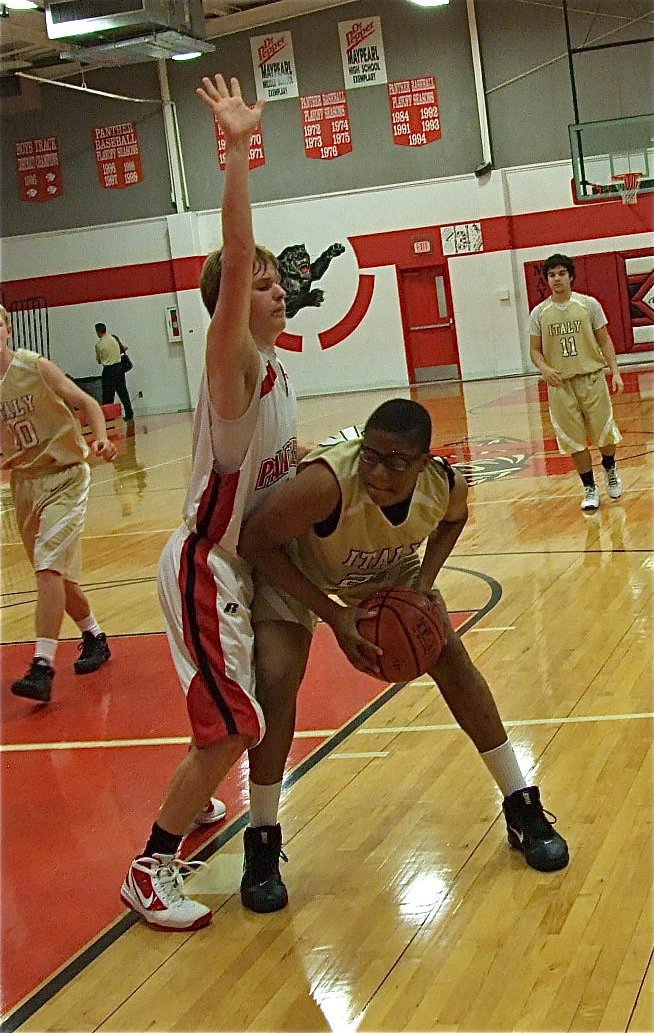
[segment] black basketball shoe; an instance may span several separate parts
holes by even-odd
[[[247,908],[258,913],[268,913],[283,909],[288,904],[288,895],[279,870],[279,858],[287,859],[282,850],[282,837],[281,828],[279,824],[273,826],[249,827],[244,830],[244,867],[240,890],[242,903]]]
[[[540,801],[539,788],[532,786],[515,792],[503,800],[503,810],[507,826],[508,840],[511,846],[522,851],[528,864],[539,871],[554,871],[565,867],[569,860],[568,848],[565,840],[552,828],[557,819],[552,814],[548,819],[549,812],[545,812]]]
[[[74,664],[76,674],[84,674],[96,671],[112,656],[104,633],[99,633],[96,637],[89,630],[82,633],[82,641],[79,647],[80,655]]]
[[[39,702],[49,702],[51,695],[51,688],[54,675],[54,670],[45,658],[37,656],[32,661],[30,667],[24,677],[14,682],[11,687],[11,691],[14,695],[35,700]]]

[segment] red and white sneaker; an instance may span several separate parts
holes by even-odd
[[[140,857],[133,860],[123,883],[120,893],[123,903],[143,917],[152,928],[162,931],[193,931],[208,925],[212,919],[212,912],[208,907],[185,896],[183,889],[183,873],[202,866],[202,862],[185,862],[176,857],[156,854],[152,857]]]
[[[219,799],[211,797],[204,808],[196,817],[187,831],[186,835],[200,828],[222,821],[226,815],[226,805]]]

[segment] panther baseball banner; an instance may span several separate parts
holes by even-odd
[[[94,127],[93,137],[98,175],[101,186],[105,189],[124,189],[135,185],[144,180],[140,154],[137,127],[132,121],[113,125]]]
[[[22,200],[26,202],[47,202],[63,196],[63,182],[59,156],[57,136],[20,141],[16,143],[16,164]]]
[[[343,90],[301,97],[301,104],[305,153],[308,158],[330,160],[341,156],[352,151],[352,143],[346,94]]]
[[[253,169],[265,165],[265,153],[261,128],[261,124],[258,123],[250,139],[249,154],[249,169]],[[219,167],[222,172],[225,168],[226,152],[226,142],[224,134],[218,122],[214,122]],[[248,105],[251,109],[254,105]]]
[[[380,17],[372,17],[351,21],[339,22],[338,27],[345,84],[346,89],[366,87],[386,83],[387,77]]]
[[[281,100],[299,96],[293,49],[292,38],[290,31],[263,36],[251,37],[250,42],[256,88],[257,99],[269,101]]]
[[[435,78],[430,76],[421,78],[392,82],[388,84],[388,91],[394,144],[414,147],[426,145],[441,138],[441,127]]]

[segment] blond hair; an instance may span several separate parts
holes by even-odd
[[[6,326],[9,330],[11,327],[11,318],[8,312],[4,306],[0,304],[0,318],[2,318]]]
[[[202,299],[210,316],[213,316],[219,294],[222,270],[222,248],[209,253],[204,263],[200,278],[200,288]],[[260,263],[265,266],[270,265],[279,272],[279,264],[276,256],[269,249],[255,244],[255,263]]]

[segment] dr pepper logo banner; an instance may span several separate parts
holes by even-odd
[[[345,87],[349,89],[371,86],[387,82],[384,47],[381,26],[381,20],[378,16],[361,20],[339,22],[338,27]]]
[[[416,147],[431,143],[441,138],[441,128],[436,85],[434,76],[419,78],[388,83],[388,89],[393,139],[396,145]]]
[[[249,168],[252,169],[265,165],[265,153],[261,128],[261,124],[258,123],[250,139],[249,154]],[[219,169],[224,172],[226,160],[226,141],[225,136],[218,122],[214,122]],[[254,105],[247,105],[251,110]]]
[[[136,124],[131,122],[93,128],[93,137],[97,167],[100,184],[104,189],[123,189],[143,181],[144,177],[141,162],[140,151]]]
[[[336,91],[301,97],[301,106],[303,121],[303,132],[305,153],[308,158],[325,159],[334,159],[352,151],[352,146],[348,107],[345,91]]]
[[[58,147],[57,136],[20,141],[16,143],[16,151],[17,173],[20,185],[22,200],[28,202],[46,202],[63,196],[63,182]]]
[[[250,37],[250,44],[256,88],[257,100],[275,101],[298,96],[299,92],[296,73],[291,32],[287,31],[266,36]]]

